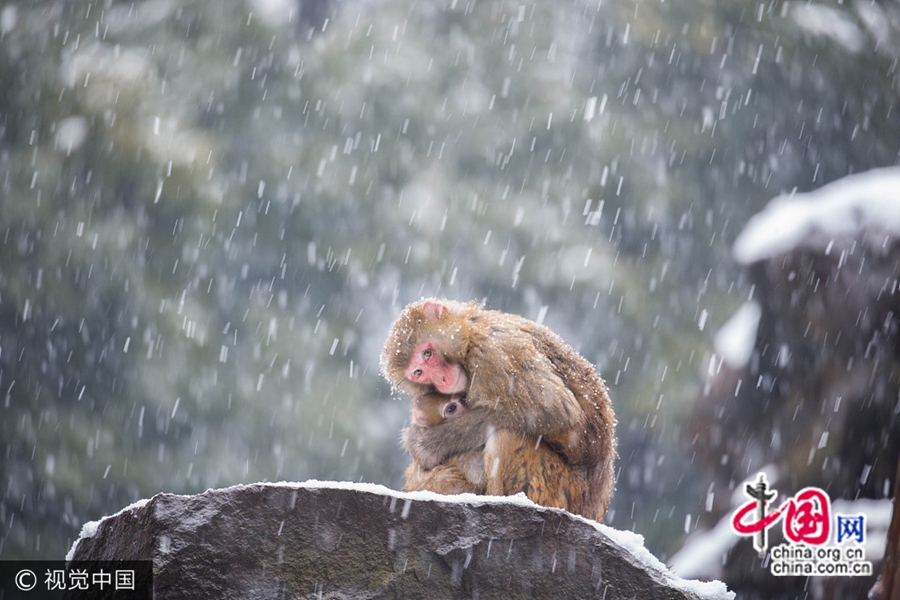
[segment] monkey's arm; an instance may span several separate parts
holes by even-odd
[[[486,409],[472,409],[453,419],[431,427],[422,427],[412,424],[402,431],[401,441],[403,448],[418,462],[423,469],[429,470],[446,461],[451,457],[467,453],[484,446],[491,426],[488,421],[491,416]]]
[[[471,349],[469,357],[470,381],[467,400],[470,407],[484,407],[491,411],[496,427],[535,436],[553,434],[576,426],[585,421],[585,413],[566,381],[553,362],[544,352],[542,340],[536,340],[533,331],[528,328],[529,322],[508,328],[495,327],[493,333]]]

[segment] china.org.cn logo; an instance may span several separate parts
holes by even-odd
[[[773,575],[872,575],[871,563],[865,560],[865,515],[832,515],[830,497],[820,488],[808,487],[784,501],[777,509],[771,508],[779,492],[770,488],[764,473],[759,473],[755,484],[746,484],[744,492],[750,500],[738,509],[732,517],[732,528],[737,535],[753,537],[753,547],[761,558],[765,558],[769,547],[768,530],[781,520],[785,542],[772,548],[769,566]]]

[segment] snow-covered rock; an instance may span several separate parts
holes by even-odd
[[[522,497],[506,498],[468,495],[444,496],[428,492],[400,493],[377,485],[311,481],[303,483],[255,484],[215,490],[192,496],[161,494],[86,526],[70,552],[68,560],[153,560],[155,599],[195,597],[274,598],[297,597],[358,598],[599,598],[734,599],[721,582],[688,581],[673,575],[644,548],[641,536],[616,530],[561,510],[541,507]]]
[[[744,265],[750,298],[717,333],[702,396],[695,406],[687,433],[697,453],[691,458],[710,482],[697,528],[681,551],[669,559],[675,573],[687,577],[712,577],[723,580],[742,598],[864,598],[876,576],[801,578],[774,576],[747,540],[739,540],[730,530],[730,517],[745,499],[745,480],[764,470],[785,497],[811,485],[828,491],[835,514],[865,514],[867,526],[865,553],[877,572],[884,549],[890,491],[896,475],[900,434],[900,381],[896,375],[900,370],[900,168],[884,168],[846,177],[812,192],[778,196],[748,222],[733,246],[734,257]],[[781,532],[773,531],[773,546]]]
[[[749,264],[777,256],[805,246],[819,246],[826,254],[830,254],[834,239],[847,236],[855,236],[864,231],[891,234],[895,237],[900,236],[900,168],[890,167],[847,176],[809,193],[781,195],[772,200],[765,209],[751,218],[735,242],[733,252],[737,262]]]

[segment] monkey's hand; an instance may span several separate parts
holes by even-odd
[[[456,418],[431,427],[423,427],[413,424],[404,429],[401,435],[401,445],[419,464],[422,469],[429,470],[453,457],[473,451],[485,445],[488,435],[490,411],[483,409],[470,410]]]

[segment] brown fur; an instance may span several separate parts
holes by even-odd
[[[416,459],[406,468],[404,491],[426,490],[444,494],[454,494],[465,493],[486,494],[486,478],[484,469],[483,448],[458,456],[452,457],[445,462],[430,469],[424,469]]]
[[[508,431],[502,430],[497,432],[487,445],[484,453],[485,469],[488,474],[486,492],[490,495],[511,495],[522,492],[535,503],[545,506],[560,508],[595,518],[599,517],[587,494],[587,481],[561,457],[547,446],[533,438]]]
[[[412,423],[402,432],[401,442],[405,450],[418,461],[423,469],[428,470],[446,462],[451,458],[484,447],[493,428],[490,422],[492,411],[482,408],[469,411],[431,427],[422,427]]]
[[[446,494],[471,493],[504,496],[524,492],[528,498],[540,505],[565,509],[574,513],[585,514],[591,510],[585,479],[567,464],[563,458],[538,440],[507,431],[502,430],[494,433],[485,446],[460,455],[454,456],[430,469],[424,469],[416,459],[406,469],[404,491],[428,490]]]
[[[434,427],[422,428],[412,425],[404,433],[404,446],[416,460],[407,472],[406,489],[430,489],[441,492],[446,480],[461,488],[457,477],[466,475],[454,462],[471,453],[482,453],[486,476],[484,492],[469,479],[475,492],[509,494],[521,491],[540,504],[562,507],[600,521],[605,516],[614,486],[615,420],[606,386],[591,365],[548,328],[516,315],[487,310],[476,303],[424,300],[406,306],[395,321],[384,347],[381,360],[382,371],[395,387],[416,396],[434,392],[433,387],[411,382],[403,376],[415,346],[424,340],[431,340],[449,362],[461,365],[469,378],[466,401],[469,411]],[[436,302],[448,309],[437,313],[425,309]]]

